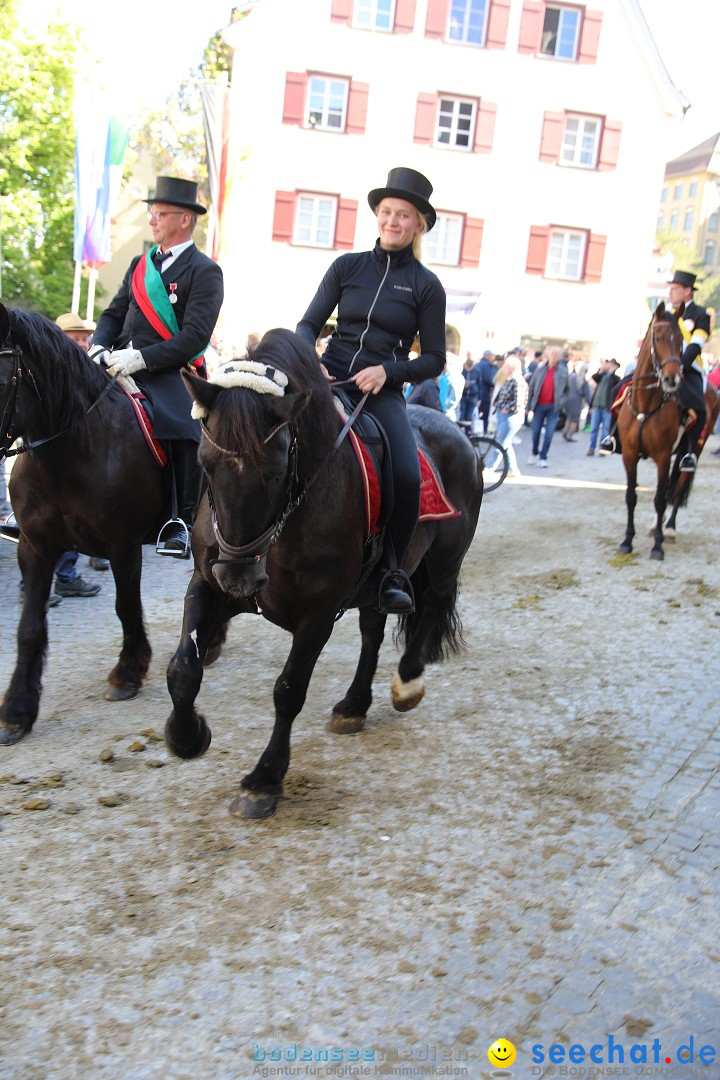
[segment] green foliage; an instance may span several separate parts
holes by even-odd
[[[3,74],[0,83],[0,192],[2,199],[2,294],[9,303],[39,310],[53,317],[70,307],[74,269],[72,255],[74,200],[74,169],[73,74],[78,43],[76,34],[66,25],[53,25],[32,31],[19,24],[13,0],[0,0],[0,39],[3,43]]]

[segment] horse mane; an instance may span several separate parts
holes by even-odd
[[[79,346],[53,322],[43,315],[17,308],[8,308],[12,339],[23,351],[23,358],[36,382],[40,398],[39,405],[45,425],[54,432],[66,431],[84,441],[89,437],[87,410],[107,385],[107,377]]]
[[[327,454],[328,446],[338,434],[339,423],[328,381],[323,373],[314,349],[294,332],[284,328],[276,328],[266,332],[258,344],[248,350],[247,359],[281,371],[288,377],[287,395],[311,390],[310,402],[295,421],[298,432],[300,471],[312,467]],[[233,447],[237,453],[254,463],[261,462],[265,455],[264,441],[268,431],[267,404],[272,398],[243,387],[231,387],[218,396],[212,411],[216,424],[215,434],[222,444]]]

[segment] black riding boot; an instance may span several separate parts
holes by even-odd
[[[685,435],[686,445],[686,452],[680,461],[679,468],[680,472],[687,472],[694,473],[697,465],[697,447],[705,422],[705,413],[698,415],[694,425]]]
[[[415,610],[414,595],[412,585],[409,578],[405,572],[398,569],[386,571],[381,581],[378,593],[378,611],[383,614],[412,614]]]
[[[164,527],[158,540],[158,550],[165,554],[172,555],[177,558],[190,558],[190,539],[192,526],[200,493],[202,470],[197,460],[198,444],[190,440],[173,440],[169,444],[173,473],[177,511],[172,520]]]

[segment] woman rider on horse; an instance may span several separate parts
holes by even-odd
[[[420,496],[420,472],[416,444],[408,418],[402,391],[405,382],[417,383],[440,374],[445,366],[445,292],[438,278],[419,262],[421,235],[433,227],[437,215],[428,200],[433,188],[425,176],[411,169],[401,167],[390,170],[385,187],[371,190],[367,199],[378,220],[379,237],[372,251],[343,254],[331,264],[296,331],[313,346],[336,307],[337,321],[322,358],[332,380],[353,382],[348,395],[357,403],[365,393],[369,394],[364,409],[377,418],[386,433],[391,449],[394,487],[394,506],[386,531],[386,570],[380,585],[377,608],[383,613],[408,614],[415,610],[412,586],[401,566],[419,516]],[[408,354],[418,334],[422,353],[411,361]]]

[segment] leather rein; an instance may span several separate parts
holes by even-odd
[[[286,427],[290,428],[290,438],[285,490],[280,510],[273,524],[251,542],[241,545],[232,545],[222,536],[217,519],[215,504],[209,479],[206,474],[213,531],[218,544],[219,558],[211,561],[211,565],[233,563],[258,563],[265,558],[269,549],[279,538],[290,516],[299,508],[323,468],[330,461],[349,432],[366,401],[368,394],[365,394],[345,423],[341,431],[325,457],[294,499],[292,494],[297,485],[298,473],[298,440],[296,426],[290,421],[285,421],[274,427],[264,439],[262,444],[267,444],[275,435]],[[215,449],[228,456],[238,458],[238,453],[220,445],[214,440],[203,419],[201,428],[202,434]],[[335,387],[346,383],[334,383]]]
[[[7,393],[0,418],[0,429],[2,441],[0,448],[0,461],[32,450],[67,434],[68,429],[28,442],[23,436],[21,446],[11,450],[12,445],[18,437],[15,432],[16,410],[17,399],[25,377],[29,379],[31,387],[40,402],[42,399],[34,375],[23,359],[23,353],[20,346],[15,345],[0,349],[0,358],[13,357],[13,371],[9,381]],[[112,377],[96,399],[86,411],[86,415],[90,414],[102,401],[119,377],[119,373]]]
[[[655,324],[653,320],[650,337],[652,371],[646,373],[633,375],[627,401],[630,411],[641,422],[660,411],[669,400],[677,400],[677,390],[669,392],[662,390],[662,373],[665,366],[670,363],[675,362],[679,363],[679,356],[671,355],[661,362],[658,356],[655,341]],[[634,387],[638,391],[644,389],[651,391],[656,388],[663,391],[659,404],[647,412],[641,412],[635,409],[632,400],[632,391]],[[646,387],[640,384],[647,383]]]

